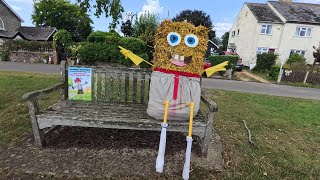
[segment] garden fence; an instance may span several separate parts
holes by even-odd
[[[286,70],[282,69],[281,75],[279,81],[278,79],[279,84],[281,82],[298,83],[302,83],[306,84],[306,83],[314,85],[320,85],[320,74],[319,72],[303,71],[298,71]]]

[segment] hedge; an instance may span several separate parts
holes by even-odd
[[[40,52],[48,50],[52,50],[53,48],[52,42],[44,42],[34,41],[16,40],[9,40],[11,41],[7,41],[0,47],[4,50],[9,51],[17,51],[21,50],[35,52]]]
[[[281,66],[279,65],[273,65],[270,70],[269,73],[269,78],[272,80],[277,80],[278,78]]]
[[[255,68],[252,70],[256,71],[261,72],[266,72],[270,71],[272,66],[275,65],[276,60],[278,56],[274,54],[266,53],[262,53],[264,54],[258,54],[257,57],[257,62]]]
[[[84,62],[88,64],[93,64],[96,62],[114,62],[122,64],[128,66],[132,66],[133,64],[131,60],[125,58],[120,52],[120,50],[118,46],[122,46],[130,50],[134,53],[143,58],[146,60],[148,59],[147,51],[147,47],[146,43],[139,39],[133,38],[120,38],[111,36],[109,37],[105,37],[105,41],[96,43],[90,42],[86,42],[81,44],[81,45],[78,49],[78,57]],[[139,66],[146,66],[148,65],[142,64]]]
[[[210,56],[209,59],[212,65],[213,66],[217,65],[226,61],[230,62],[229,63],[229,65],[225,68],[229,69],[233,68],[233,70],[235,66],[237,61],[239,60],[239,57],[238,56],[226,55],[218,55],[220,56],[216,55],[218,56]]]
[[[118,40],[120,39],[120,36],[117,32],[113,31],[109,32],[95,31],[97,32],[93,32],[87,37],[87,41],[96,43],[101,42],[105,42],[108,38],[110,41],[110,37],[115,39]],[[119,39],[117,39],[118,37]]]

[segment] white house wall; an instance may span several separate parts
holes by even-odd
[[[314,62],[313,53],[313,46],[318,46],[320,41],[320,25],[309,25],[297,24],[287,23],[284,28],[283,38],[282,39],[279,51],[279,59],[281,62],[285,62],[289,57],[291,49],[292,50],[305,50],[306,52],[305,56],[304,56],[306,59],[308,64],[312,64]],[[296,28],[298,27],[310,27],[312,28],[311,33],[311,37],[299,37],[295,36]]]
[[[242,58],[244,65],[250,66],[248,65],[254,61],[255,61],[255,52],[257,36],[253,35],[258,33],[256,28],[258,23],[257,20],[246,4],[245,4],[239,14],[233,26],[230,31],[229,41],[229,45],[233,42],[236,46],[236,51],[241,58]],[[232,32],[235,30],[236,34],[233,38],[232,36]],[[240,30],[240,34],[238,36],[237,33],[238,29]]]

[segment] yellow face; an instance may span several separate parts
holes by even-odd
[[[173,22],[166,20],[162,22],[157,32],[155,42],[156,42],[153,63],[155,67],[157,67],[176,71],[187,72],[201,75],[203,71],[203,60],[207,49],[208,37],[208,28],[201,26],[196,27],[190,23],[184,22]]]

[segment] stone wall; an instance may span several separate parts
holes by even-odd
[[[53,52],[37,52],[19,51],[14,51],[10,52],[10,57],[9,55],[10,61],[15,62],[35,63],[43,63],[43,60],[44,58],[48,60],[50,58],[48,58],[49,56],[53,57]]]

